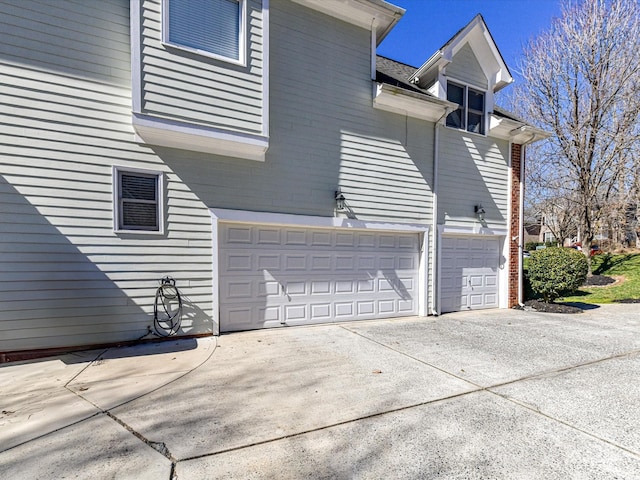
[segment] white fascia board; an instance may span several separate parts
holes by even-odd
[[[380,44],[385,37],[393,28],[404,14],[404,9],[383,0],[291,0],[294,2],[320,12],[354,25],[370,30],[373,22],[375,25],[377,44]]]
[[[425,120],[435,122],[442,118],[447,112],[455,110],[458,106],[454,103],[396,87],[386,84],[376,84],[376,90],[373,101],[373,107],[378,109]]]
[[[269,144],[268,136],[254,135],[209,127],[183,122],[161,118],[134,112],[132,118],[132,123],[138,139],[142,143],[167,147],[259,161],[265,161],[265,157]]]
[[[525,145],[551,137],[551,133],[541,129],[525,123],[507,118],[491,115],[490,118],[488,136],[508,140],[516,144]]]
[[[408,79],[409,83],[417,82],[419,84],[422,77],[429,72],[435,69],[441,70],[441,69],[446,67],[450,62],[452,58],[445,58],[443,52],[440,50],[438,50],[419,68]]]
[[[345,218],[312,216],[278,213],[211,208],[210,213],[215,220],[221,222],[252,224],[267,224],[271,225],[328,228],[350,228],[354,229],[403,232],[413,232],[417,233],[428,232],[430,225],[423,224],[357,220]]]

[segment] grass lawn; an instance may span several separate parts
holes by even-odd
[[[640,299],[640,254],[604,254],[595,256],[592,258],[592,270],[594,274],[610,276],[623,276],[624,280],[621,283],[605,287],[582,287],[574,295],[558,299],[558,301],[569,302],[581,302],[595,304],[611,303],[617,301],[631,299]]]

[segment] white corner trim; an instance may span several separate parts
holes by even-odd
[[[428,248],[429,244],[429,234],[427,229],[422,236],[422,243],[420,247],[418,277],[418,315],[424,317],[428,316],[429,310],[429,289],[428,291],[429,270],[428,266],[429,252]]]
[[[140,113],[133,112],[132,123],[136,133],[143,143],[154,145],[228,156],[260,161],[264,161],[269,144],[268,137],[226,130],[157,117]]]
[[[219,231],[217,218],[213,217],[212,220],[212,268],[212,331],[213,335],[220,335],[220,309],[219,280],[219,272],[220,268],[219,261]]]
[[[141,111],[141,47],[140,43],[141,29],[141,0],[131,0],[130,7],[130,26],[131,60],[132,100],[132,111]]]
[[[270,52],[270,0],[263,0],[263,4],[262,13],[263,17],[262,22],[262,34],[263,38],[262,53],[262,82],[263,86],[262,97],[262,136],[268,139],[269,135],[270,115]]]

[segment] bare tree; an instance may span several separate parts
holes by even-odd
[[[549,30],[530,41],[524,50],[520,68],[523,81],[514,90],[513,102],[522,116],[555,134],[538,151],[535,157],[530,156],[538,187],[545,187],[555,197],[563,197],[575,205],[585,253],[589,255],[589,247],[595,235],[595,229],[610,199],[619,194],[619,186],[628,183],[625,179],[633,165],[632,153],[640,140],[638,124],[640,117],[640,9],[637,0],[583,0],[564,3],[561,18],[554,20]]]

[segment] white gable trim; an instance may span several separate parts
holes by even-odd
[[[437,77],[452,60],[455,55],[466,43],[470,45],[487,78],[489,85],[489,89],[495,92],[503,88],[513,82],[513,78],[496,45],[481,15],[477,15],[471,22],[438,51],[432,55],[408,80],[420,82],[420,78],[429,77],[429,71],[434,77],[434,69]]]

